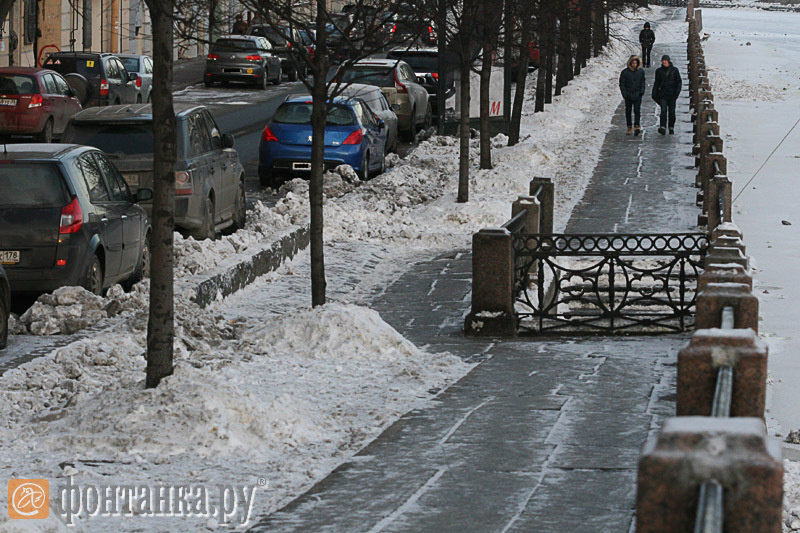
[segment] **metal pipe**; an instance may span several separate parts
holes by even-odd
[[[711,417],[729,417],[732,398],[733,376],[733,370],[731,366],[726,365],[718,368],[716,384],[713,401]]]
[[[715,480],[711,480],[701,484],[698,502],[698,507],[694,529],[694,533],[722,533],[723,529],[723,487]]]
[[[721,318],[721,329],[734,329],[735,325],[735,317],[734,308],[731,306],[726,306],[722,309]]]

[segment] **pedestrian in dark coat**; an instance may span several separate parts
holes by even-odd
[[[248,24],[243,20],[243,16],[240,14],[236,16],[235,21],[232,28],[232,34],[238,34],[242,35],[246,34],[248,28]]]
[[[631,56],[627,63],[627,67],[621,72],[619,80],[620,91],[625,102],[625,111],[627,127],[627,134],[630,135],[632,131],[632,125],[635,125],[635,134],[639,135],[641,128],[640,129],[641,106],[642,98],[646,91],[646,81],[645,74],[641,66],[641,58],[637,56]],[[635,121],[632,121],[631,111],[633,110]]]
[[[682,80],[679,71],[672,63],[668,55],[664,55],[661,60],[662,66],[656,70],[654,84],[652,94],[653,99],[660,105],[661,109],[659,133],[664,135],[668,125],[670,134],[674,134],[674,128],[676,120],[675,109],[676,111],[676,101],[682,90]]]
[[[651,67],[651,53],[655,40],[655,33],[650,28],[649,22],[644,23],[644,29],[640,31],[639,39],[642,49],[643,66],[647,68]]]

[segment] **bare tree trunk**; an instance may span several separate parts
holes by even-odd
[[[591,6],[589,0],[580,0],[579,5],[580,9],[578,29],[575,66],[574,73],[576,76],[580,74],[582,69],[587,66],[587,62],[591,52],[591,28],[589,24]]]
[[[152,102],[154,146],[154,193],[152,210],[151,267],[150,297],[147,344],[146,388],[157,387],[161,379],[173,373],[174,310],[173,275],[174,187],[174,172],[177,139],[172,94],[173,62],[173,20],[174,0],[147,0],[153,28],[153,52],[154,68]]]
[[[469,199],[469,162],[470,140],[470,65],[468,59],[463,59],[469,57],[469,51],[466,44],[462,44],[461,76],[460,85],[460,133],[459,172],[459,180],[457,200],[458,203],[466,203]]]
[[[558,57],[558,67],[556,79],[556,87],[555,94],[560,95],[562,90],[572,78],[572,48],[570,32],[570,15],[569,4],[566,0],[562,0],[563,5],[560,13],[559,32]]]
[[[545,47],[544,68],[540,68],[539,76],[544,76],[544,103],[548,104],[552,103],[553,86],[553,78],[555,63],[555,46],[556,18],[553,10],[555,6],[549,5],[545,10],[543,21],[543,29],[542,33],[544,37]]]
[[[310,248],[312,295],[312,306],[324,305],[326,300],[326,284],[324,260],[324,242],[323,231],[324,227],[323,200],[324,142],[327,108],[327,87],[325,78],[327,70],[327,40],[325,36],[327,17],[322,4],[318,4],[316,17],[317,47],[314,59],[314,76],[312,90],[312,127],[311,172],[309,188],[310,216]]]
[[[598,57],[606,42],[605,37],[605,16],[603,7],[594,2],[592,6],[592,25],[593,29],[592,34],[592,41],[594,57]]]
[[[531,14],[529,9],[523,9],[521,15],[522,21],[521,39],[519,45],[519,58],[517,69],[515,84],[515,93],[512,110],[510,126],[508,146],[516,145],[519,141],[522,111],[525,95],[525,89],[530,58],[529,53],[529,46],[531,38]],[[530,1],[525,4],[530,5]]]
[[[480,148],[480,169],[492,169],[491,146],[491,136],[489,114],[490,116],[490,88],[493,48],[486,42],[484,42],[480,75]]]

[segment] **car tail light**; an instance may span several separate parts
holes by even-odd
[[[262,133],[262,141],[267,142],[278,142],[278,139],[271,130],[267,124]]]
[[[429,34],[432,36],[434,33],[433,27],[430,24],[428,27]]]
[[[247,55],[245,59],[249,61],[261,61],[262,59],[263,58],[259,55]]]
[[[406,86],[399,81],[396,70],[395,71],[395,87],[398,93],[408,93],[408,90]]]
[[[32,94],[30,102],[28,106],[28,109],[41,107],[43,103],[43,98],[41,94]]]
[[[107,96],[109,93],[109,82],[105,79],[101,79],[100,84],[100,95],[103,96]]]
[[[397,28],[397,26],[398,25],[394,24],[391,29],[390,32],[391,33],[395,33]]]
[[[431,73],[431,75],[433,79],[438,81],[439,77],[439,74],[437,73]]]
[[[175,171],[175,195],[191,195],[193,191],[193,182],[191,169],[186,171]]]
[[[357,145],[362,143],[363,137],[363,129],[359,129],[355,131],[348,135],[348,137],[341,143],[344,145]]]
[[[219,55],[214,53],[209,53],[207,56],[207,60],[210,60],[214,61],[219,59]]]
[[[140,88],[141,88],[142,84],[142,79],[141,77],[137,77],[137,78],[135,81],[136,86]]]
[[[77,197],[73,197],[71,202],[62,208],[60,220],[59,234],[69,234],[78,232],[82,226],[82,212]]]
[[[59,266],[65,266],[67,262],[65,259],[58,259],[56,263],[58,267]]]

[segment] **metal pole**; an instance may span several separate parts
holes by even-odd
[[[722,533],[723,529],[723,488],[715,479],[701,484],[698,504],[698,508],[694,530],[694,533]]]
[[[437,131],[438,135],[445,135],[445,120],[446,92],[449,85],[449,75],[450,71],[447,67],[445,55],[447,47],[447,9],[446,0],[439,0],[438,7],[438,25],[437,44],[438,48],[437,61],[438,76],[436,96],[438,120],[437,127]]]

